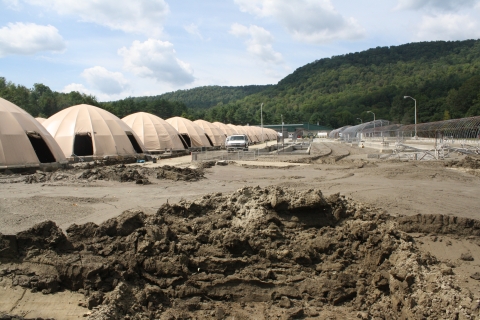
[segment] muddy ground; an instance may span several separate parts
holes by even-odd
[[[480,188],[477,158],[456,157],[447,161],[429,162],[385,161],[366,157],[375,150],[352,148],[342,144],[322,143],[315,145],[311,156],[301,159],[270,157],[269,162],[239,163],[200,169],[205,178],[188,181],[157,179],[159,169],[125,167],[146,177],[151,184],[137,184],[138,179],[122,182],[117,179],[84,179],[77,174],[61,180],[30,181],[24,176],[21,182],[0,184],[0,233],[17,236],[3,236],[0,245],[0,312],[33,317],[72,319],[87,317],[94,319],[142,318],[179,319],[279,319],[359,319],[474,319],[479,315],[480,291],[480,265],[478,199]],[[288,166],[280,169],[277,165],[288,161]]]

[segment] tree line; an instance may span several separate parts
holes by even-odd
[[[90,104],[104,109],[122,118],[130,114],[142,111],[151,113],[165,119],[175,116],[189,116],[188,108],[181,102],[172,102],[164,99],[138,100],[135,98],[128,98],[111,102],[98,102],[95,96],[85,94],[74,91],[67,93],[60,93],[52,90],[46,85],[37,83],[33,85],[33,88],[28,88],[22,85],[17,85],[7,80],[3,77],[0,77],[0,97],[1,97],[17,105],[35,117],[47,118],[56,113],[68,107],[80,104]]]

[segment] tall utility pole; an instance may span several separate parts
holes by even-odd
[[[418,139],[417,132],[417,114],[416,103],[416,99],[412,98],[414,97],[408,96],[404,96],[404,99],[410,98],[410,99],[414,100],[415,104],[415,135],[414,139]]]
[[[283,115],[281,114],[282,130],[282,135],[283,133]]]
[[[263,127],[263,103],[261,103],[261,129],[262,139],[262,143],[264,143]]]
[[[284,134],[283,126],[284,124],[283,119],[283,115],[281,113],[282,128],[282,147],[284,144],[284,137],[285,139]]]
[[[367,111],[367,113],[372,113],[374,117],[374,128],[373,137],[375,137],[375,128],[376,124],[375,119],[375,113],[374,113],[371,111]]]

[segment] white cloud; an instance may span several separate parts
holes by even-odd
[[[95,67],[84,70],[81,75],[91,86],[106,94],[118,94],[124,91],[129,87],[128,82],[120,72],[112,72],[103,67],[95,66]]]
[[[281,54],[275,51],[272,46],[274,39],[270,32],[260,27],[253,25],[247,28],[246,26],[236,23],[231,26],[230,33],[238,37],[251,37],[246,41],[247,49],[249,53],[267,63],[273,63],[278,64],[283,62],[283,58]]]
[[[125,69],[132,72],[139,77],[148,78],[153,78],[160,82],[167,83],[171,85],[185,85],[191,83],[195,80],[192,69],[189,64],[182,61],[176,57],[176,53],[172,43],[153,39],[148,39],[146,42],[134,41],[130,48],[123,47],[118,52],[124,59],[124,65]]]
[[[44,51],[48,51],[59,52],[63,51],[66,47],[64,40],[56,28],[50,25],[46,26],[29,23],[10,23],[5,27],[0,28],[0,57],[8,55],[32,55]]]
[[[424,8],[426,9],[430,9],[446,11],[457,11],[460,9],[465,7],[470,8],[475,7],[475,5],[479,3],[479,0],[399,0],[396,9],[401,10],[415,10]]]
[[[241,11],[250,13],[259,17],[272,17],[278,20],[296,40],[317,44],[329,42],[336,40],[355,40],[364,37],[365,32],[355,19],[344,17],[337,12],[329,0],[299,0],[295,1],[287,0],[234,0],[239,7]]]
[[[169,11],[168,4],[163,0],[146,0],[126,1],[120,2],[116,0],[37,0],[22,0],[31,4],[44,7],[55,11],[60,14],[75,15],[79,16],[82,21],[95,23],[106,26],[112,29],[121,30],[126,32],[141,33],[151,35],[159,35],[163,28],[163,23]]]
[[[184,26],[184,29],[190,34],[198,37],[203,40],[203,37],[199,30],[198,26],[193,23],[192,23],[189,25]]]
[[[7,8],[14,10],[19,10],[21,7],[20,1],[18,0],[3,0],[3,1],[6,5]]]
[[[424,16],[420,24],[419,29],[416,35],[417,40],[426,40],[430,41],[435,40],[456,40],[475,39],[480,38],[480,26],[477,20],[467,15],[445,14],[432,17],[430,16]]]
[[[83,84],[73,83],[70,84],[65,86],[63,90],[61,91],[64,93],[69,93],[73,91],[75,91],[89,95],[92,95],[92,92],[86,88],[85,88]]]

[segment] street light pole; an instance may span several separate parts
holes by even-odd
[[[361,124],[363,124],[363,120],[359,118],[355,118],[361,121]]]
[[[415,140],[418,139],[417,132],[417,114],[416,103],[416,99],[412,98],[414,97],[408,96],[404,96],[404,99],[410,98],[410,99],[414,100],[415,104],[415,136],[414,138]]]
[[[374,117],[374,128],[373,137],[375,137],[375,125],[376,127],[375,118],[375,113],[374,113],[371,111],[367,111],[367,113],[372,113]]]
[[[262,143],[264,143],[263,127],[263,103],[261,103],[261,129],[262,139]]]
[[[284,124],[283,120],[283,116],[281,113],[281,119],[282,125],[281,123],[282,127],[281,125],[282,136],[283,138],[283,124]]]

